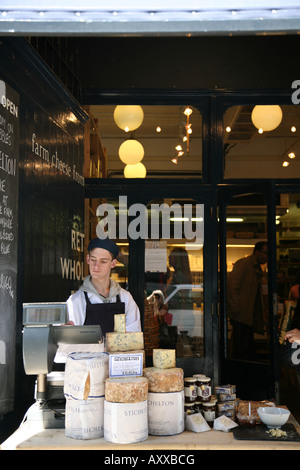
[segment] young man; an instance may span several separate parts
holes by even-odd
[[[67,301],[69,320],[70,324],[79,325],[100,325],[103,335],[114,330],[114,314],[126,313],[126,331],[131,332],[136,332],[141,331],[140,313],[138,308],[130,293],[122,288],[117,282],[110,278],[111,269],[116,266],[119,248],[113,240],[96,238],[91,241],[88,247],[87,262],[89,266],[90,275],[85,278],[83,284],[75,294],[71,295]]]

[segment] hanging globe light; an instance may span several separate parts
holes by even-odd
[[[126,165],[126,167],[124,169],[124,174],[125,178],[145,178],[146,176],[146,170],[145,166],[141,163],[136,163],[138,164],[130,165]]]
[[[260,130],[265,131],[271,131],[277,128],[280,124],[282,120],[283,114],[280,106],[276,105],[257,105],[252,109],[251,119],[255,127]]]
[[[114,120],[118,127],[126,132],[132,131],[138,128],[142,124],[144,117],[144,113],[142,107],[137,105],[118,105],[115,109],[113,114]]]
[[[143,158],[144,156],[144,149],[141,143],[134,139],[129,139],[124,142],[123,142],[119,148],[119,157],[123,163],[131,165],[139,163]]]

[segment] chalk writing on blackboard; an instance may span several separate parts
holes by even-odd
[[[7,84],[0,79],[0,384],[0,417],[13,409],[14,403],[15,359],[16,300],[18,245],[18,203],[19,181],[19,95]]]

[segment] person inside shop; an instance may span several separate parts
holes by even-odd
[[[261,241],[256,244],[252,254],[235,262],[232,272],[228,276],[228,314],[232,327],[232,332],[230,348],[230,357],[235,359],[250,360],[257,360],[254,337],[254,333],[264,334],[264,313],[262,293],[262,286],[263,274],[261,266],[267,263],[268,249],[267,242]]]
[[[171,293],[175,286],[179,284],[184,284],[191,285],[191,290],[193,282],[192,279],[192,274],[190,268],[189,259],[187,251],[181,247],[175,247],[171,252],[169,256],[169,265],[175,270],[170,275],[169,279],[167,280],[166,295],[167,296]],[[192,302],[190,296],[190,292],[186,289],[178,294],[170,300],[169,307],[179,309],[192,309]]]
[[[111,270],[116,266],[119,253],[119,247],[113,240],[106,238],[105,239],[95,238],[88,245],[87,263],[89,267],[89,276],[85,277],[84,281],[80,289],[68,298],[67,305],[70,325],[100,325],[103,335],[114,330],[114,314],[126,314],[126,332],[141,332],[140,311],[131,294],[120,286],[117,282],[110,278]]]
[[[175,247],[170,254],[169,259],[169,265],[173,267],[174,271],[171,280],[172,284],[192,284],[192,276],[190,268],[188,253],[184,248],[180,247]]]

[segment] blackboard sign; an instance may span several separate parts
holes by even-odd
[[[0,79],[0,417],[13,409],[14,403],[15,359],[16,300],[18,245],[18,218],[19,140],[19,96],[10,86]]]

